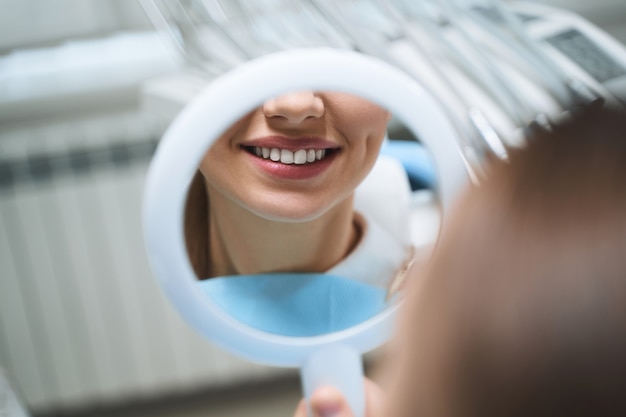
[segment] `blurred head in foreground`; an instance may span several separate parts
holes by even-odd
[[[389,416],[470,417],[626,416],[626,115],[594,108],[552,131],[536,136],[526,149],[512,152],[509,163],[496,162],[491,167],[489,180],[463,197],[443,234],[430,266],[412,292],[400,324],[400,378],[390,400]]]

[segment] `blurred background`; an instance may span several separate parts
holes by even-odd
[[[245,60],[281,48],[258,38],[243,40],[248,20],[225,20],[216,26],[222,34],[190,37],[183,27],[167,24],[172,14],[194,26],[199,1],[162,1],[108,0],[0,0],[0,370],[0,416],[8,415],[10,396],[15,394],[27,413],[37,416],[100,416],[149,415],[262,416],[291,415],[301,394],[297,371],[259,366],[245,362],[203,340],[184,324],[158,291],[146,261],[141,230],[141,200],[144,178],[152,154],[167,124],[203,83]],[[621,42],[626,43],[626,2],[622,0],[547,0],[538,2],[578,13]],[[334,25],[343,25],[331,19],[323,40],[307,35],[294,46],[326,44],[359,50],[359,41],[345,42],[332,34]],[[257,9],[247,9],[247,19],[254,19],[264,6],[264,16],[276,19],[295,2],[257,1]],[[244,2],[221,1],[225,8]]]

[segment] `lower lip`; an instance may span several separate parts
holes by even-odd
[[[276,178],[292,180],[302,180],[311,179],[323,173],[329,168],[339,151],[335,150],[329,155],[318,161],[304,164],[285,164],[256,156],[244,151],[253,161],[259,167],[265,172]]]

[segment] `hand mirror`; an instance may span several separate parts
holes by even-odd
[[[389,338],[399,298],[394,285],[409,256],[410,239],[396,238],[402,235],[402,204],[388,198],[403,181],[397,163],[377,156],[390,114],[416,136],[431,155],[437,182],[435,190],[443,217],[460,189],[468,180],[455,132],[438,103],[410,77],[381,61],[353,52],[324,49],[283,51],[247,63],[209,84],[180,114],[166,132],[150,165],[144,197],[144,230],[149,259],[161,287],[185,320],[208,339],[252,361],[277,366],[300,367],[306,397],[319,385],[332,384],[342,390],[357,416],[365,415],[360,354],[377,347]],[[310,252],[322,255],[304,261],[308,243]],[[411,160],[410,154],[396,148],[396,155]],[[360,131],[360,141],[345,132]],[[205,216],[198,224],[194,211]]]

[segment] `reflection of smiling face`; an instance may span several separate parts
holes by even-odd
[[[271,220],[300,221],[314,219],[351,195],[373,166],[386,131],[389,112],[364,99],[345,93],[315,93],[307,91],[288,94],[266,101],[263,105],[240,120],[215,142],[201,163],[200,169],[206,179],[212,199],[217,193],[260,216]]]

